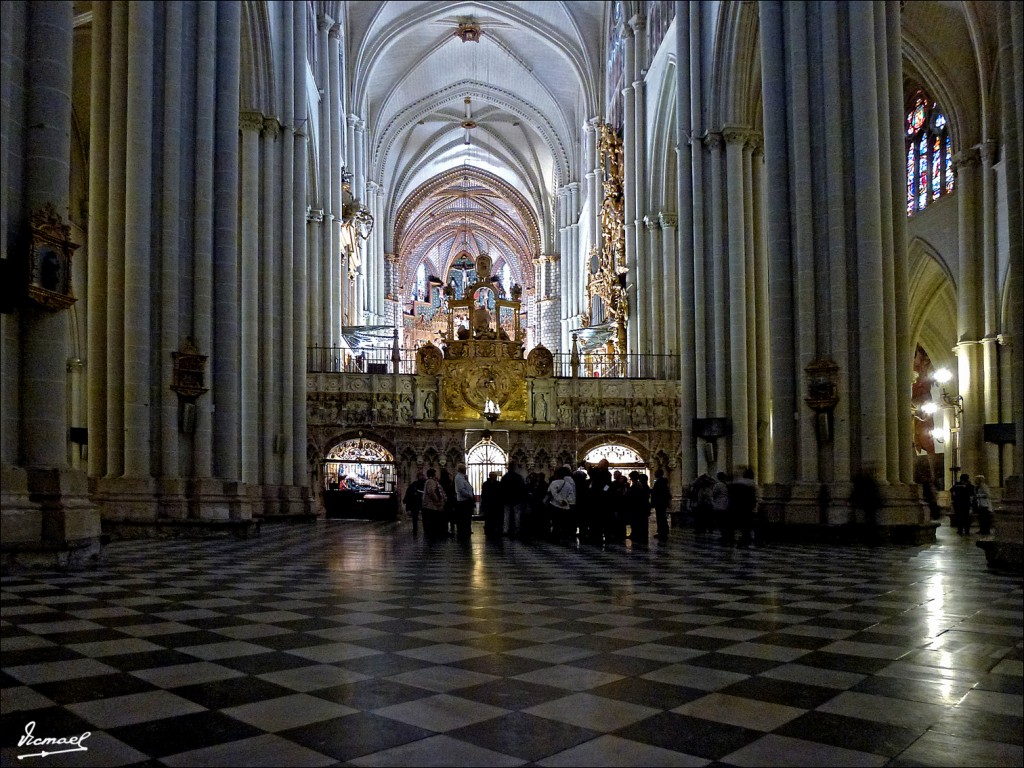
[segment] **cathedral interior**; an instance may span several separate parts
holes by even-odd
[[[12,763],[31,719],[40,737],[90,733],[104,764],[434,764],[947,764],[1021,764],[1021,585],[1024,531],[1024,300],[1022,296],[1024,12],[1012,2],[709,2],[705,0],[382,2],[367,0],[31,0],[3,3],[0,204],[0,551],[3,567],[3,759]],[[671,544],[588,554],[551,547],[437,547],[411,538],[400,498],[418,471],[466,465],[476,494],[491,471],[552,472],[606,459],[614,469],[667,476],[676,513],[700,476],[753,470],[763,528],[778,546],[741,563],[701,543],[678,514]],[[950,487],[964,473],[992,489],[994,530],[970,541],[949,536]],[[959,706],[982,723],[970,740],[948,724]],[[867,477],[879,493],[870,517],[855,496]],[[195,727],[178,749],[169,733]],[[501,731],[535,739],[504,743]]]

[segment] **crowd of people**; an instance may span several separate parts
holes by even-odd
[[[626,474],[611,468],[606,458],[591,466],[559,466],[548,478],[542,471],[523,474],[513,461],[504,473],[492,471],[482,485],[478,504],[485,537],[530,540],[544,540],[558,543],[621,544],[629,540],[636,546],[647,546],[651,537],[650,520],[653,511],[655,524],[654,537],[662,542],[669,538],[672,494],[663,469],[657,469],[652,484],[645,473],[634,470]],[[430,537],[454,536],[463,539],[471,535],[471,521],[477,504],[464,464],[459,464],[453,477],[446,468],[421,470],[402,498],[417,534],[422,516],[424,534]],[[745,547],[758,542],[755,523],[758,490],[749,469],[734,480],[721,472],[717,481],[704,476],[691,486],[699,535],[720,529],[723,543]]]
[[[542,471],[522,474],[514,461],[504,473],[492,471],[482,486],[478,504],[485,535],[492,538],[537,539],[560,543],[619,544],[631,540],[634,546],[647,546],[650,538],[649,521],[653,510],[656,525],[654,537],[662,541],[669,539],[671,491],[663,470],[657,469],[652,485],[643,472],[612,470],[605,459],[590,467],[562,465],[548,479]],[[754,473],[749,467],[734,473],[701,474],[686,490],[682,504],[699,538],[718,534],[721,545],[743,548],[766,543]],[[447,469],[419,471],[402,499],[417,534],[422,516],[424,534],[431,537],[454,536],[464,540],[471,535],[471,523],[478,503],[464,464],[458,464],[454,477]],[[978,474],[973,483],[965,472],[950,490],[952,509],[951,522],[960,535],[969,535],[973,518],[977,518],[980,536],[991,534],[993,504],[985,477]],[[882,502],[877,485],[867,473],[855,479],[849,503],[863,516],[868,528],[877,526],[875,515]]]

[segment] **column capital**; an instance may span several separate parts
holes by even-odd
[[[954,171],[958,171],[962,167],[966,168],[975,167],[979,164],[980,158],[980,153],[977,147],[973,147],[962,150],[953,156],[953,165]]]
[[[306,216],[307,222],[321,223],[323,220],[323,209],[314,209],[307,206]]]
[[[641,34],[646,27],[646,20],[644,16],[638,13],[630,18],[627,23],[628,27],[637,35]]]
[[[334,22],[332,26],[329,27],[328,33],[330,38],[335,40],[339,40],[342,35],[342,26],[340,23]]]
[[[386,253],[384,254],[386,262],[393,264],[398,264],[401,256],[397,253]]]
[[[268,134],[272,139],[276,139],[279,135],[281,131],[281,124],[277,118],[273,117],[264,117],[262,126],[264,133]]]
[[[709,149],[720,149],[723,143],[723,135],[720,133],[715,133],[709,132],[703,137],[703,141]]]
[[[673,212],[659,212],[658,219],[661,227],[664,229],[676,228],[678,223],[678,215]]]
[[[998,142],[991,140],[980,142],[977,146],[983,166],[989,167],[997,162],[998,154]]]
[[[329,31],[335,24],[334,20],[325,14],[321,13],[316,16],[317,28],[319,32]]]
[[[645,215],[642,220],[643,224],[648,231],[653,231],[659,227],[657,220],[653,216]]]
[[[262,131],[264,124],[264,117],[261,112],[249,111],[243,111],[239,113],[239,129],[245,132],[258,132]]]
[[[741,144],[745,145],[750,139],[752,132],[747,128],[743,126],[737,126],[732,125],[723,127],[721,134],[724,140],[728,144]]]

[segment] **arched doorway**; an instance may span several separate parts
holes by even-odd
[[[503,474],[507,470],[508,458],[506,452],[489,438],[484,438],[469,450],[466,457],[467,473],[468,478],[473,487],[475,494],[479,497],[484,482],[488,478],[490,471],[497,471]]]
[[[330,518],[388,519],[397,515],[397,475],[393,455],[383,446],[375,441],[360,437],[341,441],[329,450],[322,462],[321,480],[326,516]]]
[[[597,464],[603,459],[607,459],[610,471],[620,471],[623,475],[627,475],[634,470],[646,475],[650,475],[647,464],[637,450],[624,444],[609,442],[591,448],[584,456],[584,462],[589,465]]]

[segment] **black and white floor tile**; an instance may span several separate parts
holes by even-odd
[[[606,548],[485,540],[478,522],[470,543],[415,537],[408,523],[321,522],[304,526],[265,526],[258,538],[193,541],[136,540],[110,544],[101,568],[85,572],[24,572],[2,578],[0,713],[3,765],[318,766],[574,766],[883,766],[1024,765],[1021,578],[988,571],[982,550],[944,527],[935,546],[838,548],[787,543],[739,551],[676,528],[667,543]]]

